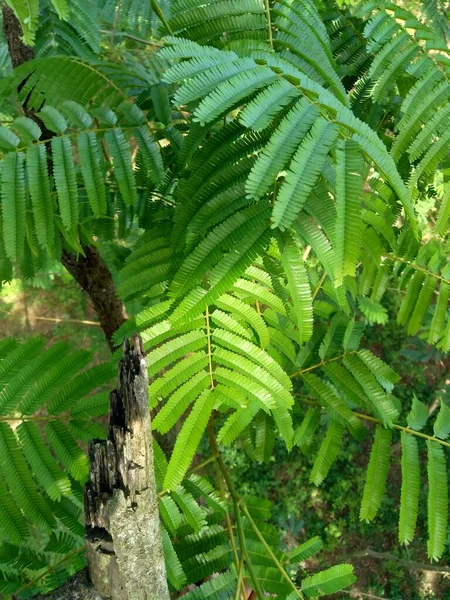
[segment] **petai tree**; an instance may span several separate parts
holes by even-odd
[[[444,553],[448,524],[448,490],[445,451],[450,445],[450,408],[443,400],[435,417],[413,396],[406,407],[394,396],[398,375],[366,346],[364,332],[367,323],[383,326],[389,318],[383,300],[388,287],[398,294],[397,322],[446,354],[450,349],[450,245],[448,236],[450,213],[450,30],[442,3],[367,2],[345,7],[328,0],[264,0],[66,1],[6,0],[23,26],[23,44],[33,45],[33,59],[20,60],[5,15],[0,102],[6,124],[0,128],[1,174],[0,278],[27,278],[61,260],[91,297],[113,353],[112,362],[89,367],[90,353],[37,339],[0,341],[0,592],[23,599],[55,588],[84,566],[82,487],[88,475],[84,443],[105,433],[97,418],[105,415],[122,341],[139,332],[147,355],[152,426],[161,439],[179,426],[170,456],[153,440],[167,576],[174,598],[184,589],[186,600],[244,598],[249,587],[260,600],[267,592],[283,600],[332,594],[354,583],[353,566],[344,563],[305,577],[298,575],[298,565],[322,548],[317,537],[288,552],[281,549],[267,499],[238,496],[220,447],[236,443],[255,462],[269,461],[276,438],[315,457],[309,482],[322,485],[346,437],[372,441],[360,511],[360,520],[373,521],[384,497],[393,443],[400,445],[402,482],[398,526],[399,544],[408,544],[415,536],[421,486],[428,488],[427,551],[431,561]],[[192,463],[202,439],[207,440],[216,478],[202,477]]]

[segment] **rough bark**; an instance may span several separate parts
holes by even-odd
[[[90,477],[85,489],[85,517],[87,553],[90,577],[96,588],[102,595],[113,600],[168,600],[170,596],[168,591],[160,530],[158,504],[154,475],[146,361],[141,346],[140,338],[136,336],[131,347],[126,341],[124,354],[119,366],[119,388],[110,394],[110,416],[108,440],[92,440],[89,447]]]
[[[22,31],[19,23],[12,9],[3,2],[2,3],[3,29],[7,42],[12,64],[14,68],[34,58],[34,52],[32,48],[24,44],[22,40]]]
[[[114,333],[126,319],[126,315],[122,301],[119,299],[111,273],[97,249],[92,246],[83,246],[85,256],[73,254],[63,250],[62,263],[90,298],[111,351],[115,347],[111,340]]]

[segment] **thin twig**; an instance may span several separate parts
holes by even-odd
[[[253,588],[257,596],[258,600],[264,600],[264,593],[254,571],[251,561],[248,555],[240,510],[240,499],[235,489],[232,481],[220,454],[214,434],[212,422],[208,428],[209,440],[212,453],[216,457],[218,466],[227,486],[232,501],[235,514],[236,523],[236,527],[238,534],[241,554],[247,567]]]
[[[374,551],[368,548],[366,550],[352,553],[351,557],[363,557],[368,556],[377,559],[394,561],[407,568],[428,572],[436,572],[440,574],[450,574],[450,568],[437,565],[433,565],[409,560],[402,559],[394,555],[387,553]]]
[[[136,36],[125,32],[114,32],[115,37],[123,37],[137,42],[146,45],[159,48],[163,46],[163,44],[159,42],[146,40],[142,38]],[[109,30],[100,30],[101,33],[105,35],[111,35],[113,32]]]
[[[209,370],[210,380],[210,389],[213,390],[215,386],[214,383],[214,377],[212,359],[212,354],[211,333],[210,322],[209,307],[206,307],[205,316],[206,323],[207,345],[207,350]]]
[[[338,356],[329,359],[323,360],[309,367],[302,369],[300,369],[290,375],[290,378],[293,378],[304,373],[314,370],[323,366],[329,363],[337,361],[343,359],[348,356],[355,354],[358,351],[350,351]]]
[[[85,551],[85,546],[80,547],[65,555],[61,560],[47,568],[44,572],[42,572],[35,578],[26,583],[20,589],[15,592],[16,597],[17,596],[27,589],[33,586],[36,582],[41,580],[46,575],[59,566],[76,555],[81,553]]]
[[[242,510],[246,517],[249,521],[252,528],[260,541],[276,566],[280,573],[292,589],[296,594],[299,599],[303,599],[304,597],[302,593],[295,585],[275,555],[270,547],[267,543],[253,519],[244,503],[241,503]]]
[[[240,600],[241,596],[243,580],[243,562],[242,557],[239,563],[238,576],[235,598],[234,600]],[[244,590],[244,599],[245,597],[245,588]]]
[[[354,589],[356,590],[341,590],[341,593],[344,593],[352,596],[356,595],[360,597],[368,598],[372,600],[389,600],[386,598],[382,597],[368,593],[362,592],[358,590]]]
[[[402,431],[408,434],[417,436],[440,444],[446,447],[450,447],[450,443],[436,437],[428,435],[423,433],[401,425],[393,424],[391,428]],[[384,423],[380,419],[362,413],[351,411],[353,415],[354,415],[363,420],[369,421],[375,423],[380,424]],[[316,406],[320,408],[324,408],[321,403],[315,400],[300,400],[304,403],[312,406]],[[294,394],[296,398],[305,396],[304,394],[300,394],[296,393],[298,394]]]
[[[230,542],[231,545],[235,563],[237,569],[240,574],[240,578],[238,578],[237,593],[238,593],[240,587],[243,592],[245,598],[245,582],[243,578],[243,571],[241,574],[241,569],[243,565],[243,557],[239,558],[239,557],[233,531],[233,526],[228,511],[227,511],[225,515],[227,531]],[[217,459],[214,455],[218,487],[220,495],[224,501],[226,501],[225,492],[222,475],[217,463]],[[212,433],[214,436],[213,427],[213,421],[211,417],[210,423],[207,426],[212,428]]]
[[[328,273],[324,272],[319,281],[312,295],[312,300],[314,300],[315,299],[323,284]]]
[[[273,49],[273,43],[272,28],[270,10],[269,0],[264,0],[265,10],[267,23],[268,41],[271,48]]]

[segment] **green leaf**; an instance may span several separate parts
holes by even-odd
[[[298,445],[303,454],[307,454],[313,441],[314,434],[320,422],[321,411],[317,409],[309,408],[308,409],[305,416],[299,428],[295,431],[294,440],[294,445]]]
[[[293,304],[293,316],[297,323],[300,345],[308,341],[312,335],[313,323],[313,314],[312,297],[309,279],[304,265],[300,248],[296,242],[291,232],[285,232],[278,235],[277,239],[279,246],[281,259],[287,280],[289,294]]]
[[[62,114],[58,110],[51,106],[45,105],[38,114],[39,118],[41,118],[45,125],[49,130],[58,134],[62,134],[66,131],[67,127],[67,123]]]
[[[448,406],[441,400],[440,409],[438,416],[434,424],[433,432],[435,436],[441,439],[447,439],[450,433],[450,407]]]
[[[419,431],[424,427],[428,419],[429,415],[428,411],[428,407],[418,400],[416,396],[413,394],[412,405],[411,410],[407,416],[407,423],[410,428]]]
[[[333,463],[336,459],[341,446],[342,436],[344,432],[344,427],[338,421],[331,421],[328,427],[326,435],[323,440],[313,466],[310,477],[310,482],[318,486],[322,483],[329,471]]]
[[[172,428],[187,409],[199,396],[210,383],[210,376],[206,371],[202,370],[197,373],[189,380],[178,388],[169,398],[161,410],[159,410],[151,425],[162,434],[166,433]]]
[[[194,112],[194,121],[205,124],[215,120],[234,106],[261,88],[276,81],[278,76],[268,67],[258,65],[239,73],[233,75],[226,81],[218,84],[215,89],[204,97]]]
[[[262,348],[266,348],[268,346],[270,339],[267,327],[263,319],[254,308],[234,296],[227,294],[218,298],[215,303],[219,309],[230,311],[236,318],[247,322],[257,335],[259,340],[259,344]]]
[[[64,424],[55,420],[48,423],[46,427],[46,434],[51,446],[61,463],[66,467],[73,478],[83,483],[86,481],[88,474],[88,468],[87,457],[70,432]]]
[[[400,380],[400,376],[377,356],[367,349],[358,350],[358,356],[373,374],[381,386],[388,391],[392,391],[394,384]]]
[[[48,166],[45,146],[41,144],[33,144],[27,149],[26,160],[29,190],[32,202],[34,220],[35,220],[37,240],[41,247],[46,248],[52,248],[54,243],[54,227],[53,200],[50,193],[50,188]]]
[[[215,400],[214,394],[209,390],[205,390],[197,400],[188,417],[185,421],[179,434],[169,463],[164,483],[164,489],[173,489],[180,483],[187,471],[208,423],[209,418],[214,406]]]
[[[0,529],[5,538],[15,543],[20,544],[30,535],[29,526],[24,518],[17,500],[17,496],[13,496],[3,481],[0,481]]]
[[[322,169],[327,155],[339,135],[338,127],[319,116],[314,123],[310,131],[294,155],[286,175],[275,200],[273,211],[273,227],[278,227],[282,230],[287,229],[293,222],[302,208]]]
[[[323,543],[320,537],[316,536],[299,546],[298,546],[289,552],[289,562],[290,564],[303,562],[318,552],[323,548]]]
[[[37,491],[35,481],[22,453],[16,437],[10,426],[4,422],[0,424],[0,450],[2,458],[0,466],[0,471],[5,481],[19,505],[29,519],[34,523],[42,527],[48,531],[55,525],[53,516],[48,506],[41,495]]]
[[[51,141],[53,160],[53,171],[57,192],[60,212],[64,228],[69,232],[76,231],[78,220],[78,195],[74,161],[71,143],[69,138],[53,137]]]
[[[25,155],[21,152],[7,154],[2,160],[1,181],[2,214],[3,228],[3,238],[6,254],[9,258],[13,259],[22,257],[24,251],[25,231],[25,188],[23,164]]]
[[[126,206],[133,206],[136,204],[137,194],[135,178],[131,161],[131,155],[128,142],[123,132],[120,128],[114,128],[114,130],[106,132],[105,137],[107,145],[112,157],[114,172],[120,191]]]
[[[402,481],[399,525],[399,539],[400,543],[408,544],[413,540],[414,536],[418,513],[419,506],[420,484],[420,475],[419,456],[417,440],[413,435],[401,431],[402,460],[401,458]]]
[[[375,517],[381,505],[385,490],[389,466],[390,454],[392,435],[392,430],[386,429],[380,425],[378,425],[375,432],[375,436],[369,460],[360,511],[360,519],[369,522]]]
[[[427,440],[428,458],[428,465],[427,469],[428,475],[428,540],[427,544],[428,556],[431,560],[439,560],[444,552],[447,534],[448,516],[448,491],[446,462],[444,452],[442,446],[436,442]]]
[[[301,590],[309,597],[314,598],[329,594],[333,594],[351,585],[357,580],[353,572],[353,566],[349,564],[341,564],[307,577],[302,581]]]
[[[37,27],[39,15],[39,0],[6,0],[6,4],[12,8],[22,27],[24,41],[25,45],[34,46],[35,32]]]
[[[58,14],[59,18],[64,20],[69,18],[69,9],[67,0],[51,0],[52,3],[54,7]]]
[[[170,583],[176,590],[180,590],[186,583],[186,577],[184,573],[180,562],[167,532],[163,527],[161,532],[167,575],[167,577]]]
[[[343,363],[352,374],[356,380],[360,385],[371,402],[385,425],[392,427],[394,421],[398,416],[398,411],[393,403],[391,398],[386,394],[378,383],[373,375],[359,357],[355,356],[348,356],[343,359]]]
[[[71,486],[70,481],[66,474],[61,470],[50,452],[35,423],[29,421],[20,423],[17,429],[17,434],[21,444],[25,456],[33,471],[34,475],[39,483],[52,500],[59,500],[61,496],[69,494],[71,490]]]
[[[328,386],[315,375],[310,373],[306,373],[301,376],[308,388],[312,393],[327,409],[333,418],[337,418],[341,423],[346,425],[351,433],[356,439],[360,440],[364,438],[365,432],[360,420],[346,405],[343,399],[341,398]]]
[[[279,172],[283,170],[307,132],[319,115],[317,107],[311,105],[304,100],[299,100],[282,121],[266,146],[262,151],[251,170],[246,183],[246,194],[253,198],[262,198],[267,191],[273,187]]]
[[[354,142],[349,141],[341,143],[336,152],[336,204],[337,216],[335,232],[335,282],[337,286],[341,285],[345,276],[355,276],[357,262],[359,258],[362,230],[361,208],[364,165],[358,145]]]
[[[217,438],[217,441],[226,445],[230,445],[246,428],[252,421],[260,409],[257,403],[250,403],[249,406],[246,406],[235,411],[229,416],[219,431]]]
[[[255,98],[249,102],[243,110],[239,114],[239,121],[246,127],[256,130],[261,130],[268,126],[281,109],[292,101],[294,98],[299,96],[299,92],[286,79],[280,79],[259,92]]]
[[[106,193],[104,183],[104,175],[101,163],[100,151],[95,133],[91,132],[81,132],[78,136],[78,145],[80,160],[80,166],[88,198],[94,215],[98,217],[106,214]]]
[[[191,352],[203,349],[207,344],[206,333],[202,330],[196,330],[180,335],[162,344],[158,347],[147,354],[147,362],[149,366],[148,372],[150,377],[152,377],[178,359]]]

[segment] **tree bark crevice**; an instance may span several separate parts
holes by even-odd
[[[89,297],[91,301],[111,351],[115,348],[112,337],[115,332],[127,319],[124,305],[118,296],[116,286],[111,273],[98,250],[93,246],[83,246],[85,256],[70,253],[64,250],[61,258],[61,262]]]

